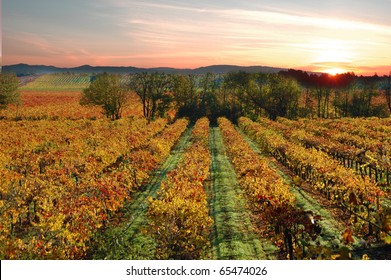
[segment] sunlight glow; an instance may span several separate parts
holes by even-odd
[[[335,75],[344,73],[349,72],[345,70],[340,68],[329,68],[331,69],[327,69],[323,72],[325,72],[329,74],[334,76]]]
[[[352,63],[357,59],[354,50],[354,45],[349,41],[339,40],[328,38],[330,39],[323,39],[319,40],[315,43],[306,46],[313,51],[313,64],[316,70],[316,71],[323,72],[333,75],[350,72]]]
[[[379,0],[382,4],[371,5],[363,1],[334,1],[332,6],[328,3],[313,4],[310,0],[294,2],[281,0],[275,1],[185,1],[161,0],[129,1],[122,0],[70,1],[54,1],[46,0],[26,1],[4,0],[7,4],[2,20],[3,29],[2,48],[3,53],[2,64],[7,65],[22,63],[66,67],[73,67],[85,64],[93,65],[132,66],[145,68],[156,67],[195,68],[209,65],[230,64],[245,66],[262,65],[283,68],[294,68],[320,72],[336,68],[362,74],[388,74],[391,63],[391,22],[387,11],[391,10],[391,0]],[[371,8],[369,17],[367,7]],[[28,9],[24,3],[30,3]]]
[[[317,53],[316,62],[332,62],[347,63],[352,61],[353,53],[349,47],[345,42],[337,40],[323,40],[313,46],[316,53]]]

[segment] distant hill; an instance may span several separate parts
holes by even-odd
[[[101,73],[105,72],[110,73],[125,74],[147,72],[161,72],[173,74],[177,73],[190,74],[204,74],[209,72],[219,74],[223,74],[234,71],[242,71],[254,73],[254,72],[275,73],[287,69],[262,66],[247,66],[225,65],[215,65],[197,68],[195,69],[180,69],[164,67],[154,68],[138,68],[129,66],[127,67],[103,66],[94,66],[86,65],[70,68],[63,68],[52,66],[20,64],[16,64],[14,65],[7,65],[2,67],[2,71],[8,73],[16,73],[16,75],[21,76],[35,75],[53,73],[64,73],[68,72],[77,73]]]
[[[263,66],[247,66],[225,65],[211,65],[213,66],[201,67],[193,70],[191,71],[195,74],[204,74],[209,72],[213,73],[222,74],[230,72],[242,71],[250,73],[257,73],[261,72],[266,73],[277,73],[282,70],[286,70],[287,69],[271,67]]]

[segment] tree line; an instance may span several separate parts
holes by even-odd
[[[143,105],[143,113],[146,118],[151,119],[158,117],[164,117],[168,110],[175,108],[179,117],[187,117],[193,120],[206,116],[213,120],[222,115],[234,120],[241,116],[247,116],[253,118],[264,116],[274,119],[278,117],[295,118],[300,117],[315,118],[358,117],[368,117],[372,116],[385,117],[389,116],[391,111],[391,76],[358,77],[353,73],[346,73],[333,76],[328,74],[310,74],[299,70],[288,70],[273,74],[238,72],[233,72],[222,75],[211,73],[200,75],[171,75],[163,73],[142,73],[131,75],[129,81],[121,83],[114,75],[106,74],[99,75],[91,85],[84,92],[82,104],[94,103],[103,106],[106,115],[114,119],[120,117],[120,107],[126,103],[126,91],[133,91],[138,95]],[[107,95],[108,106],[92,97],[94,91],[96,96]],[[112,90],[107,90],[107,85],[101,80],[110,80]]]
[[[319,75],[315,74],[309,74],[303,71],[291,70],[280,72],[280,75],[295,79],[300,85],[302,89],[302,101],[303,106],[299,115],[305,117],[316,117],[320,118],[341,117],[368,117],[372,116],[385,117],[389,116],[391,112],[391,73],[387,76],[379,76],[376,74],[372,76],[357,76],[353,73],[336,74],[335,76],[323,73]]]
[[[94,76],[89,87],[84,90],[80,101],[81,105],[96,105],[101,106],[103,113],[113,120],[121,118],[122,112],[128,101],[130,92],[134,92],[138,95],[143,106],[143,113],[146,118],[151,119],[165,116],[169,110],[175,109],[178,117],[187,117],[194,120],[207,115],[212,121],[223,115],[233,120],[241,116],[246,116],[251,118],[268,117],[274,120],[278,117],[295,118],[301,117],[310,118],[365,117],[375,116],[386,117],[391,114],[391,75],[380,77],[376,75],[369,77],[357,76],[353,73],[347,73],[335,75],[309,73],[299,70],[288,70],[272,74],[260,73],[234,72],[223,74],[208,73],[203,75],[195,75],[155,73],[141,73],[129,75],[127,80],[119,75],[105,73]],[[15,102],[17,98],[16,76],[1,74],[0,106],[4,108],[9,103]]]
[[[294,79],[275,74],[250,74],[243,72],[237,72],[224,75],[209,73],[202,75],[171,75],[163,73],[143,73],[131,75],[127,82],[121,82],[118,76],[111,74],[102,74],[97,76],[88,88],[84,90],[80,103],[84,105],[97,105],[101,106],[106,116],[114,120],[120,118],[123,107],[126,103],[128,96],[126,92],[133,91],[138,95],[143,106],[143,113],[146,118],[151,119],[165,116],[170,109],[175,109],[178,117],[187,117],[194,121],[202,117],[206,116],[213,120],[220,116],[224,116],[234,119],[243,115],[255,117],[259,115],[266,114],[273,119],[279,116],[296,117],[300,91],[300,87]]]

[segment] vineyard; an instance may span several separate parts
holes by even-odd
[[[63,91],[78,92],[88,87],[91,83],[95,79],[97,74],[71,73],[50,73],[52,74],[33,75],[22,77],[20,78],[21,86],[21,90],[26,91]],[[121,83],[125,84],[129,82],[129,75],[122,74],[121,77]]]
[[[7,120],[26,120],[30,121],[45,120],[76,120],[87,119],[92,120],[102,118],[101,108],[97,107],[91,107],[81,106],[79,103],[81,93],[77,91],[23,91],[21,98],[21,104],[8,106],[10,107],[5,110],[1,111],[0,118]],[[134,94],[130,94],[130,101],[131,105],[125,108],[123,114],[125,116],[142,116],[142,107],[137,96]]]
[[[88,75],[43,75],[22,86],[22,102],[1,111],[0,130],[0,259],[391,259],[391,120],[379,118],[322,120],[305,119],[293,120],[279,118],[275,121],[264,118],[255,121],[242,117],[235,123],[226,118],[210,119],[204,117],[192,122],[185,118],[158,118],[149,121],[142,116],[142,104],[134,94],[121,119],[113,121],[103,118],[99,108],[79,106],[80,90],[91,82]],[[53,86],[58,86],[60,91],[53,91]]]
[[[22,85],[21,89],[31,91],[51,91],[55,90],[62,91],[79,91],[89,86],[92,78],[91,75],[85,74],[58,73],[54,74],[49,74],[41,75],[27,81],[22,80]]]

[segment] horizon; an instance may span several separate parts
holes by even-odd
[[[116,67],[195,69],[214,65],[259,66],[301,70],[311,72],[325,72],[331,74],[353,72],[358,75],[388,75],[391,70],[391,19],[387,13],[391,8],[391,0],[365,1],[343,1],[331,0],[326,3],[314,3],[308,0],[301,0],[294,3],[285,0],[267,1],[224,1],[188,3],[172,0],[160,0],[136,1],[131,0],[59,1],[39,0],[26,2],[21,0],[2,0],[3,26],[2,66],[18,64],[43,65],[65,68],[78,67],[82,65]]]
[[[293,70],[297,71],[301,71],[305,72],[309,74],[313,73],[318,74],[328,74],[332,76],[344,74],[352,74],[358,77],[360,76],[367,77],[376,76],[376,75],[380,77],[384,76],[386,77],[391,75],[391,69],[388,73],[384,72],[384,74],[380,74],[376,72],[372,73],[356,73],[352,71],[333,73],[327,72],[323,72],[308,70],[297,68],[289,68],[277,67],[265,65],[250,65],[246,66],[242,65],[224,64],[204,65],[199,67],[191,68],[180,68],[164,66],[148,67],[139,67],[131,65],[117,65],[119,66],[111,65],[92,65],[86,64],[67,67],[63,67],[54,65],[33,64],[29,64],[21,62],[21,63],[3,65],[0,67],[10,67],[12,66],[23,65],[35,67],[53,67],[61,69],[71,69],[78,68],[86,66],[87,67],[117,68],[129,68],[144,69],[148,70],[153,69],[163,69],[184,70],[188,70],[193,71],[198,69],[211,67],[222,66],[230,67],[247,68],[256,67],[265,68],[280,69],[283,71]]]

